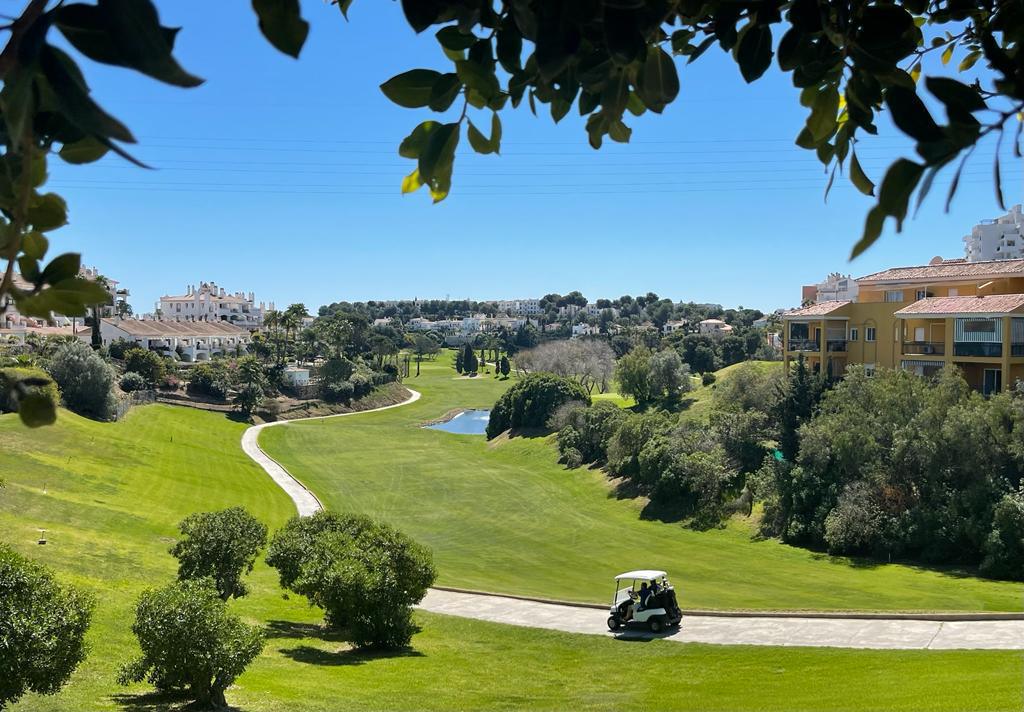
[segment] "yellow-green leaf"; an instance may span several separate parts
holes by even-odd
[[[422,185],[419,174],[419,169],[415,168],[410,174],[403,178],[401,185],[401,190],[402,194],[412,193],[418,190]]]
[[[947,65],[951,59],[955,48],[955,43],[951,43],[943,52],[941,56],[941,61],[943,65]]]

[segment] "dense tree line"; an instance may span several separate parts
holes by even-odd
[[[751,363],[717,382],[707,421],[661,411],[624,412],[602,404],[565,406],[553,419],[560,456],[570,466],[593,463],[603,466],[626,492],[649,497],[646,514],[668,519],[687,519],[700,528],[715,525],[732,511],[752,512],[754,502],[762,502],[761,532],[792,544],[848,554],[980,567],[985,575],[1024,579],[1024,497],[1021,474],[1024,470],[1024,390],[985,398],[970,389],[958,371],[949,368],[933,381],[899,371],[880,371],[872,377],[856,367],[837,383],[828,383],[799,361],[787,378]]]

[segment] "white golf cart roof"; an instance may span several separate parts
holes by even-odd
[[[615,581],[624,580],[650,580],[659,579],[667,576],[666,571],[654,570],[636,570],[620,574],[615,577]]]

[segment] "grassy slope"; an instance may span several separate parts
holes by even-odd
[[[738,369],[753,366],[763,372],[768,373],[775,370],[780,370],[784,367],[781,361],[751,361],[730,365],[715,372],[716,382],[706,386],[700,384],[700,380],[695,376],[694,381],[697,387],[683,398],[683,411],[684,417],[699,419],[706,419],[712,407],[714,392],[717,384],[729,378],[729,375]]]
[[[375,657],[354,654],[310,625],[319,617],[300,600],[283,598],[270,571],[260,564],[251,578],[253,595],[232,605],[249,619],[270,625],[265,652],[227,695],[236,708],[247,712],[363,710],[626,709],[765,710],[1020,710],[1021,654],[1000,652],[889,652],[696,646],[656,641],[636,644],[417,614],[423,628],[410,655]],[[0,529],[5,540],[98,594],[97,616],[90,634],[92,654],[63,692],[53,697],[30,696],[12,708],[16,712],[115,709],[159,711],[179,708],[176,704],[113,684],[117,664],[132,654],[131,601],[144,586],[162,583],[174,575],[173,560],[165,553],[177,521],[188,512],[242,503],[273,527],[292,513],[289,502],[241,453],[236,444],[242,427],[217,415],[188,409],[151,406],[135,410],[119,425],[94,424],[63,412],[53,429],[26,431],[13,416],[0,416],[0,466],[8,485],[0,494]],[[35,546],[36,526],[49,528],[47,547]]]
[[[334,509],[363,511],[393,522],[434,548],[441,584],[603,602],[613,573],[639,567],[666,568],[676,579],[684,606],[720,608],[931,610],[1021,610],[1024,586],[905,566],[855,563],[768,541],[752,541],[750,527],[740,520],[719,531],[695,532],[680,526],[639,520],[637,503],[614,500],[600,471],[568,471],[557,464],[551,439],[517,439],[487,444],[479,436],[461,436],[419,428],[420,423],[456,407],[489,406],[507,383],[488,379],[454,379],[444,359],[424,366],[423,375],[406,383],[424,394],[418,402],[402,408],[353,418],[293,424],[263,432],[260,443]]]

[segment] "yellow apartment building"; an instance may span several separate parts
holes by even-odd
[[[844,372],[848,364],[862,364],[867,368],[901,368],[922,375],[931,375],[950,362],[961,369],[970,386],[986,394],[1012,387],[1018,379],[1024,379],[1024,259],[973,262],[936,258],[926,265],[888,269],[856,279],[859,289],[858,301],[826,301],[784,313],[784,359],[787,371],[792,361],[802,355],[812,369],[837,376]]]

